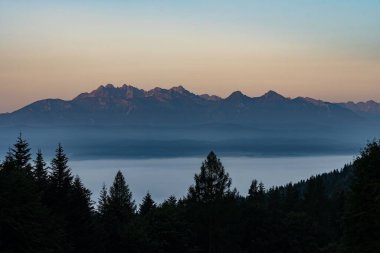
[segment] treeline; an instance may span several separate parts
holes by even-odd
[[[254,179],[245,196],[240,195],[236,190],[231,188],[231,179],[216,155],[212,151],[201,166],[199,174],[194,175],[194,184],[190,186],[187,195],[180,199],[171,196],[162,203],[155,203],[149,192],[143,199],[142,203],[137,207],[123,174],[119,171],[109,189],[103,186],[97,206],[91,200],[91,192],[84,187],[79,177],[74,177],[68,165],[68,159],[61,145],[58,145],[55,156],[48,167],[40,150],[33,161],[28,143],[20,135],[0,166],[0,252],[177,252],[293,252],[380,252],[380,141],[369,143],[354,162],[341,170],[316,176],[298,183],[266,189],[262,183]]]

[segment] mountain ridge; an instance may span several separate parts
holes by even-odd
[[[167,89],[157,87],[150,90],[145,90],[126,84],[116,88],[113,84],[102,85],[93,91],[81,93],[71,100],[53,99],[43,99],[25,106],[11,113],[0,114],[0,125],[26,125],[30,126],[37,125],[74,125],[78,124],[85,125],[127,125],[131,124],[152,125],[172,124],[176,125],[187,124],[207,124],[211,123],[230,124],[259,124],[264,126],[277,122],[289,124],[311,123],[320,124],[333,124],[337,121],[346,122],[356,122],[364,118],[380,118],[380,104],[373,101],[355,103],[351,102],[345,103],[333,103],[305,97],[288,98],[272,90],[259,97],[250,97],[239,91],[232,92],[228,97],[222,98],[218,96],[206,94],[197,95],[180,85]]]

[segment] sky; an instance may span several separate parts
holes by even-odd
[[[0,0],[0,112],[10,112],[37,100],[47,98],[71,99],[80,93],[92,90],[103,84],[112,83],[118,86],[129,84],[147,90],[158,86],[165,88],[181,85],[197,94],[208,93],[225,97],[238,89],[249,96],[259,96],[270,90],[274,90],[288,97],[306,96],[331,101],[366,101],[371,99],[380,102],[380,0],[267,0],[263,1],[247,0],[186,0],[150,0],[110,0],[106,1],[88,0],[43,1],[37,0]]]

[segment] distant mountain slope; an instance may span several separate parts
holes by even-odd
[[[82,93],[72,100],[68,101],[57,99],[40,100],[11,113],[0,114],[0,126],[14,126],[18,125],[31,126],[121,126],[125,125],[172,126],[216,124],[233,124],[262,127],[293,127],[321,125],[352,124],[362,122],[363,118],[374,117],[380,117],[380,105],[372,101],[355,104],[351,102],[347,103],[331,103],[309,98],[287,98],[273,91],[268,92],[261,97],[249,97],[238,91],[223,99],[219,97],[205,94],[197,95],[180,86],[169,89],[156,88],[147,91],[128,85],[118,87],[108,84],[88,93]]]
[[[339,105],[352,111],[359,114],[369,116],[380,116],[380,103],[376,103],[375,101],[371,100],[370,101],[364,102],[360,102],[356,103],[352,102],[344,103],[339,103]]]

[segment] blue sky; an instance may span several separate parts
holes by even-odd
[[[101,84],[112,83],[119,85],[127,83],[147,89],[157,86],[168,87],[180,84],[197,93],[211,93],[224,96],[237,89],[251,96],[260,95],[271,88],[288,96],[308,96],[335,101],[380,99],[380,93],[376,92],[380,79],[380,1],[322,1],[301,0],[231,1],[142,1],[42,1],[0,0],[0,93],[0,111],[10,111],[34,100],[49,97],[71,98],[80,92],[90,90]]]

